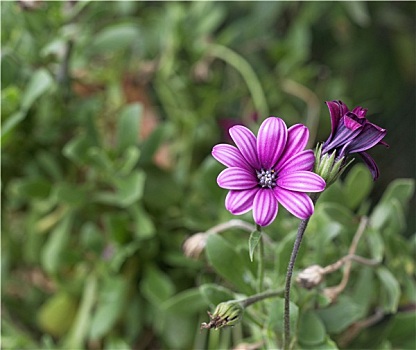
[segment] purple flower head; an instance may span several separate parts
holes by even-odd
[[[365,151],[378,144],[389,146],[382,140],[386,134],[386,130],[368,121],[366,118],[367,109],[361,107],[357,107],[350,111],[346,105],[341,101],[331,101],[326,103],[329,109],[331,120],[331,133],[328,139],[322,146],[322,155],[335,153],[336,151],[335,160],[338,160],[351,154],[358,153],[366,164],[371,172],[374,180],[378,179],[379,173],[378,167],[372,157],[368,155]]]
[[[274,117],[269,117],[261,124],[257,137],[246,127],[239,125],[231,127],[229,132],[237,147],[225,144],[220,144],[213,147],[212,154],[215,159],[228,167],[219,174],[217,181],[220,187],[230,190],[225,201],[226,209],[236,216],[253,210],[254,221],[261,226],[268,226],[275,218],[278,211],[278,202],[282,205],[291,213],[301,219],[305,219],[312,215],[314,208],[313,203],[306,192],[321,192],[325,187],[325,181],[318,175],[311,172],[315,159],[313,150],[304,150],[309,137],[309,131],[304,125],[298,124],[288,128],[282,119]]]

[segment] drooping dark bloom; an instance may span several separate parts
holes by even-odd
[[[278,211],[278,203],[282,204],[289,212],[301,219],[305,219],[312,215],[314,208],[313,203],[306,192],[321,192],[325,187],[325,181],[319,176],[311,171],[315,160],[313,150],[304,150],[309,136],[309,131],[304,125],[298,124],[288,129],[282,118],[270,117],[265,120],[260,127],[257,138],[250,130],[243,126],[239,125],[230,128],[229,132],[237,147],[225,144],[216,145],[212,152],[213,157],[228,167],[219,174],[217,181],[220,187],[230,190],[225,201],[226,208],[234,215],[246,213],[252,209],[254,221],[261,226],[268,226],[275,218]]]
[[[335,151],[335,163],[343,158],[343,164],[339,167],[342,168],[345,163],[346,156],[356,153],[360,155],[372,174],[374,180],[378,179],[379,173],[378,168],[374,160],[366,151],[378,144],[389,146],[381,140],[386,136],[386,130],[368,121],[366,117],[367,108],[357,107],[350,111],[346,105],[341,101],[328,101],[326,103],[329,109],[331,120],[331,133],[327,141],[324,142],[321,149],[321,157],[325,155],[333,155]]]

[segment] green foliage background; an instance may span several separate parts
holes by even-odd
[[[355,266],[347,288],[335,305],[328,305],[319,290],[309,292],[295,286],[294,317],[298,348],[414,348],[414,311],[415,306],[414,215],[408,215],[409,202],[414,212],[415,130],[415,2],[42,2],[30,9],[17,2],[1,2],[2,40],[1,68],[2,164],[2,349],[66,348],[151,349],[231,348],[242,342],[257,343],[259,347],[274,349],[280,344],[282,299],[268,301],[248,312],[242,325],[216,332],[199,332],[199,324],[207,319],[206,311],[219,302],[255,292],[257,263],[249,261],[248,233],[235,228],[211,237],[199,261],[183,256],[182,245],[185,238],[233,218],[224,208],[225,191],[217,187],[215,179],[222,168],[209,154],[214,143],[227,141],[226,126],[240,122],[254,129],[270,114],[282,117],[288,125],[303,122],[311,129],[312,147],[329,136],[330,122],[324,100],[341,99],[351,108],[358,104],[368,108],[370,121],[388,129],[390,149],[376,148],[372,153],[381,170],[380,180],[374,185],[363,165],[355,165],[344,180],[329,189],[319,201],[296,265],[300,269],[316,263],[325,266],[346,255],[361,215],[369,216],[372,224],[359,247],[359,254],[379,261],[377,268]],[[266,230],[272,241],[266,247],[266,288],[279,288],[282,284],[298,221],[282,209],[275,223]],[[356,323],[371,316],[380,309],[384,318],[351,337]],[[333,274],[326,283],[338,284],[341,274]],[[241,218],[251,223],[250,214]]]

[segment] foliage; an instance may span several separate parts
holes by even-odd
[[[408,229],[408,206],[414,191],[411,142],[414,104],[414,3],[202,2],[35,2],[34,8],[25,8],[23,2],[2,2],[2,243],[2,345],[3,349],[66,348],[144,349],[229,348],[245,341],[266,348],[276,348],[281,341],[283,302],[281,298],[269,299],[248,308],[242,323],[232,328],[200,333],[199,324],[207,319],[206,311],[227,300],[253,294],[258,290],[258,240],[243,230],[237,227],[209,236],[203,256],[197,261],[183,255],[182,245],[185,238],[233,218],[223,207],[225,193],[214,181],[221,168],[209,154],[214,144],[227,138],[224,125],[240,122],[254,128],[270,113],[283,117],[288,125],[300,122],[307,124],[316,140],[325,139],[331,124],[321,101],[341,98],[349,105],[364,105],[380,116],[376,123],[391,130],[390,147],[379,163],[382,179],[375,189],[366,169],[356,164],[341,182],[335,184],[319,198],[295,267],[299,270],[316,263],[325,267],[347,254],[361,216],[369,216],[370,224],[359,244],[357,254],[377,262],[376,268],[354,264],[347,287],[333,305],[322,295],[323,287],[338,284],[341,273],[328,275],[322,287],[308,291],[295,285],[291,309],[294,334],[300,348],[414,348],[414,313],[409,312],[416,302],[414,250],[416,243],[413,228]],[[264,289],[279,289],[282,285],[298,222],[281,209],[276,222],[266,230]],[[372,315],[381,315],[377,323],[365,325]]]

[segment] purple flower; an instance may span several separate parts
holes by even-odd
[[[366,164],[371,172],[374,180],[378,179],[379,173],[378,168],[373,158],[365,152],[367,150],[378,144],[389,146],[382,140],[386,134],[386,130],[368,121],[366,118],[367,109],[361,107],[357,107],[350,111],[346,105],[341,101],[326,102],[329,109],[331,120],[331,133],[329,139],[322,145],[322,155],[330,153],[336,152],[335,161],[354,153],[358,153]]]
[[[306,192],[321,192],[325,187],[325,182],[320,176],[311,172],[315,158],[312,150],[304,150],[309,136],[309,131],[304,125],[298,124],[288,128],[282,119],[274,117],[269,117],[261,125],[257,137],[246,127],[239,125],[230,128],[229,132],[237,147],[225,144],[220,144],[213,147],[212,154],[215,159],[228,167],[219,174],[217,181],[220,187],[230,190],[225,201],[226,209],[236,216],[253,210],[254,221],[261,226],[268,226],[275,218],[278,211],[278,202],[282,205],[291,213],[301,219],[306,219],[313,213],[314,209],[313,203]]]

